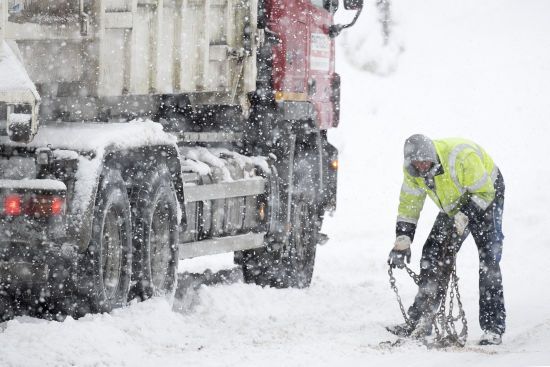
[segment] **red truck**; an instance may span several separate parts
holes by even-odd
[[[343,0],[344,8],[357,11],[353,22],[347,25],[332,24],[339,0],[10,0],[0,3],[0,279],[0,311],[4,320],[16,314],[65,313],[76,315],[108,311],[131,300],[172,294],[176,289],[178,260],[232,251],[246,282],[275,287],[309,287],[314,266],[316,245],[326,239],[320,232],[324,214],[336,208],[337,151],[327,140],[327,130],[339,124],[340,77],[334,71],[334,37],[357,20],[363,4],[361,0]]]

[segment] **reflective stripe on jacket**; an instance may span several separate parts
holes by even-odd
[[[423,177],[413,177],[404,166],[404,178],[401,190],[397,221],[417,224],[427,194],[434,201],[441,211],[453,216],[459,211],[466,198],[467,193],[476,205],[484,211],[495,198],[495,190],[494,186],[498,173],[498,169],[489,155],[478,144],[465,139],[452,138],[448,139],[433,140],[442,169],[434,177],[435,187],[432,191],[426,184]]]

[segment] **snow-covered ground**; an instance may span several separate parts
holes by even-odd
[[[385,78],[359,71],[345,62],[344,53],[357,58],[354,65],[370,58],[368,47],[356,47],[357,38],[367,36],[375,17],[365,17],[339,41],[339,68],[343,81],[342,125],[330,134],[340,150],[339,208],[335,216],[326,220],[324,230],[332,239],[319,250],[313,284],[308,290],[270,290],[240,283],[200,288],[183,311],[173,312],[164,300],[156,299],[103,315],[90,315],[77,321],[69,319],[61,323],[20,317],[0,326],[0,365],[27,366],[93,365],[98,366],[258,366],[405,365],[409,366],[468,365],[529,366],[550,364],[550,292],[548,288],[550,238],[548,234],[550,199],[550,165],[548,161],[550,128],[550,4],[547,0],[393,0],[395,41],[405,49],[397,60],[393,51],[383,62],[397,62],[396,72]],[[380,341],[392,339],[383,326],[402,320],[389,284],[385,261],[394,239],[394,223],[401,180],[401,155],[403,139],[416,132],[434,137],[459,136],[470,138],[485,146],[501,168],[507,185],[504,226],[506,236],[502,264],[508,321],[503,345],[483,348],[474,345],[480,333],[477,321],[477,253],[472,239],[466,242],[458,257],[458,274],[471,332],[468,349],[430,352],[423,347],[410,345],[388,351],[378,347]],[[413,248],[414,268],[418,268],[419,253],[437,210],[430,202],[425,208]],[[182,267],[191,270],[230,263],[228,256],[183,263]],[[416,292],[411,281],[399,272],[400,289],[407,304]],[[371,53],[383,58],[385,52],[374,48]],[[344,52],[347,46],[359,51]]]

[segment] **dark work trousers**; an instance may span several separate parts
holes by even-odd
[[[505,323],[506,313],[504,303],[502,279],[499,263],[501,258],[503,242],[502,221],[505,188],[502,176],[500,172],[495,183],[496,194],[495,199],[480,218],[470,222],[467,229],[462,237],[458,237],[454,228],[454,218],[450,217],[444,213],[439,213],[428,238],[424,245],[421,260],[419,289],[413,304],[408,311],[409,317],[414,321],[418,321],[422,316],[431,317],[437,312],[451,275],[453,261],[452,252],[457,253],[466,238],[471,231],[477,246],[479,255],[479,320],[482,330],[503,334],[505,330]]]

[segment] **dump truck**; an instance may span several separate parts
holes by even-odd
[[[345,28],[353,24],[361,12],[362,0],[343,0],[343,6],[354,18],[350,24],[333,24],[339,0],[2,0],[0,4],[0,305],[1,317],[42,312],[82,315],[91,312],[108,312],[133,300],[175,293],[179,260],[233,251],[235,262],[242,267],[244,282],[276,287],[308,287],[311,281],[317,245],[327,239],[320,231],[324,215],[336,208],[338,151],[327,139],[327,130],[339,125],[340,77],[335,71],[334,38]]]

